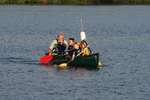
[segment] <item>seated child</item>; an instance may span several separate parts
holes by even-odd
[[[91,54],[91,51],[89,47],[88,46],[87,42],[84,40],[83,39],[80,43],[81,53],[82,56],[87,56]]]

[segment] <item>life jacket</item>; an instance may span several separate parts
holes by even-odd
[[[65,50],[67,46],[66,45],[65,43],[61,44],[62,43],[57,43],[57,44],[53,50],[53,52],[59,55],[64,55],[65,54]]]
[[[71,57],[73,54],[74,50],[74,46],[70,45],[68,48],[68,55]]]
[[[83,51],[80,52],[82,52],[82,56],[87,56],[91,54],[91,49],[88,47],[85,48],[81,50]]]
[[[82,49],[74,49],[75,55],[76,57],[79,53],[80,55],[81,50]]]

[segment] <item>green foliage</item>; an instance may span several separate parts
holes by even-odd
[[[71,5],[69,4],[74,5],[92,5],[107,4],[150,4],[150,0],[0,0],[0,4],[62,4]]]
[[[24,4],[40,4],[42,2],[39,0],[24,0]]]

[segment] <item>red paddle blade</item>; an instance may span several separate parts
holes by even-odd
[[[42,64],[47,64],[51,61],[53,60],[53,56],[51,55],[45,55],[41,57],[40,56],[39,62]]]

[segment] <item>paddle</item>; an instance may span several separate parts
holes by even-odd
[[[81,15],[81,17],[80,21],[81,27],[80,37],[81,41],[86,39],[86,35],[84,31],[83,19]]]
[[[66,63],[61,63],[63,64],[59,64],[58,67],[58,68],[62,69],[66,69],[68,66],[68,64]]]
[[[49,54],[47,55],[42,56],[39,58],[39,62],[42,64],[47,64],[53,60],[53,55]]]

